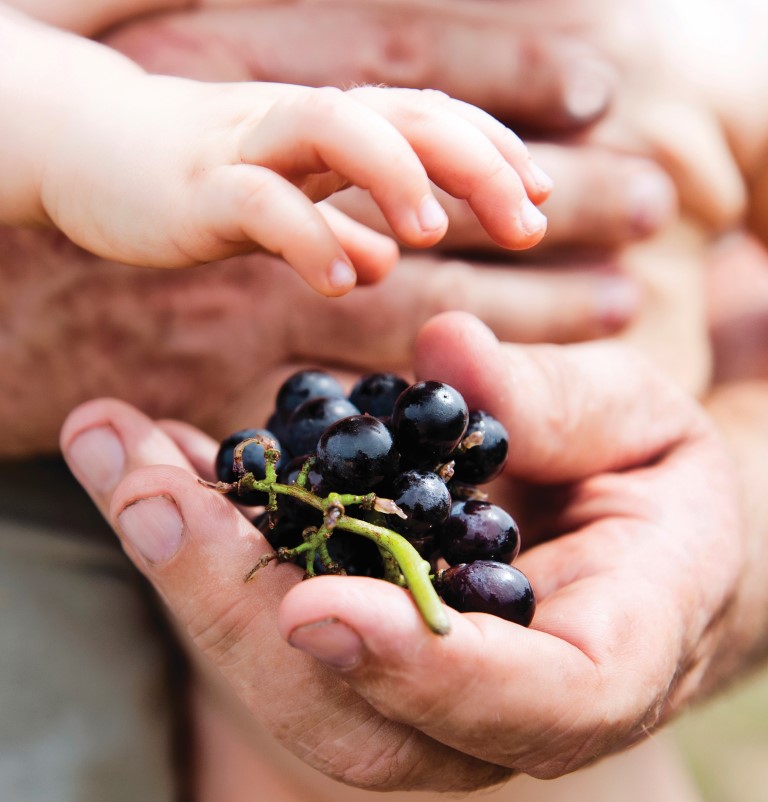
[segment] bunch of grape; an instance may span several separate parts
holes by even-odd
[[[436,590],[443,602],[462,612],[486,612],[526,626],[532,621],[536,601],[528,578],[511,564],[520,550],[520,534],[514,519],[503,509],[489,502],[478,486],[498,477],[507,459],[508,435],[502,424],[485,411],[469,411],[464,399],[452,386],[436,381],[422,381],[412,385],[392,373],[375,373],[361,377],[348,396],[333,376],[321,370],[302,370],[285,380],[276,397],[275,408],[265,427],[235,431],[221,443],[216,460],[217,488],[240,504],[266,507],[253,521],[276,551],[269,557],[302,565],[307,576],[333,572],[382,578],[407,586],[434,631],[447,632],[446,618],[431,602]],[[251,578],[264,559],[247,576]]]

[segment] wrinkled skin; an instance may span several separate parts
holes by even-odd
[[[626,283],[597,266],[594,271],[503,269],[425,255],[404,257],[391,276],[375,287],[359,288],[349,298],[328,300],[318,296],[276,259],[256,255],[180,272],[150,271],[109,263],[85,253],[54,232],[0,230],[0,270],[4,291],[0,299],[0,364],[6,366],[0,386],[0,443],[5,457],[54,451],[59,427],[70,408],[89,398],[104,395],[122,397],[154,416],[175,417],[195,423],[217,438],[246,422],[267,420],[276,387],[300,364],[332,365],[344,375],[388,367],[407,371],[417,328],[433,313],[460,306],[484,318],[504,339],[567,341],[605,335],[623,324],[628,309],[614,304],[617,285],[620,294]]]
[[[62,445],[74,471],[119,534],[128,554],[158,590],[195,646],[220,673],[257,720],[304,760],[331,776],[362,787],[467,790],[498,781],[513,770],[552,778],[636,741],[697,695],[721,646],[721,623],[732,601],[741,564],[741,529],[731,462],[706,416],[687,396],[631,352],[611,344],[555,347],[503,346],[473,317],[453,312],[433,319],[421,331],[416,346],[418,374],[448,381],[463,393],[471,407],[485,407],[509,428],[512,447],[505,475],[539,491],[523,495],[552,513],[537,524],[520,508],[535,545],[517,561],[531,579],[540,601],[532,627],[527,630],[489,616],[451,614],[452,634],[442,639],[427,629],[405,590],[371,579],[324,577],[304,583],[291,566],[266,569],[248,586],[241,576],[269,546],[229,502],[198,484],[190,470],[205,471],[216,445],[185,425],[159,426],[122,402],[100,400],[76,409],[63,428]],[[155,536],[175,514],[184,520],[180,545]],[[311,706],[284,706],[285,695],[314,699]]]

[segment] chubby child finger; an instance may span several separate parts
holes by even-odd
[[[528,248],[540,241],[546,230],[546,219],[533,203],[545,200],[552,186],[551,180],[531,159],[526,147],[514,133],[482,110],[433,90],[388,90],[365,88],[352,91],[360,102],[377,110],[392,123],[411,145],[434,183],[454,197],[467,200],[472,210],[494,241],[506,248]]]
[[[313,202],[295,186],[272,170],[256,165],[225,165],[209,178],[209,189],[198,211],[199,227],[211,232],[220,242],[229,243],[233,249],[250,242],[282,258],[314,289],[325,296],[334,297],[345,294],[356,285],[356,272],[329,224]]]
[[[376,231],[350,217],[329,203],[322,202],[317,204],[317,208],[326,220],[357,271],[358,283],[362,285],[375,283],[380,280],[392,270],[399,258],[399,249],[397,243],[390,237]]]
[[[240,156],[244,162],[269,168],[304,190],[317,202],[349,183],[370,191],[396,235],[404,242],[414,247],[428,247],[441,239],[447,227],[447,218],[434,197],[426,171],[410,144],[394,126],[380,114],[340,90],[326,87],[288,95],[276,103],[257,125],[245,132],[240,144]],[[331,180],[330,172],[336,173],[342,180]]]

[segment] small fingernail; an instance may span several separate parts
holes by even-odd
[[[536,234],[547,228],[547,220],[545,216],[529,199],[525,199],[521,204],[519,212],[519,217],[521,226],[524,232],[529,235]]]
[[[431,196],[426,196],[421,203],[418,213],[419,224],[424,232],[432,232],[444,229],[448,223],[448,219],[446,213],[435,198]]]
[[[628,278],[620,276],[606,276],[598,286],[597,307],[598,315],[602,325],[607,332],[613,332],[627,325],[638,312],[641,299],[641,294],[637,283]]]
[[[646,235],[655,232],[672,217],[676,204],[675,192],[672,183],[665,175],[655,172],[639,172],[630,178],[627,187],[628,208],[630,224],[633,231],[640,235]]]
[[[328,619],[299,627],[292,632],[288,640],[290,645],[304,652],[335,669],[350,669],[356,666],[361,660],[363,648],[362,640],[358,634],[345,624],[336,619]]]
[[[529,168],[531,176],[538,188],[543,192],[549,193],[553,189],[554,183],[551,177],[537,164],[532,159],[529,163]]]
[[[568,113],[574,121],[586,122],[595,118],[607,108],[612,92],[612,85],[609,79],[604,65],[597,62],[580,60],[568,71],[564,91],[563,102]]]
[[[118,516],[118,527],[124,538],[130,542],[150,563],[159,564],[167,562],[178,550],[181,544],[183,524],[177,505],[168,497],[159,496],[139,500],[126,507]]]
[[[111,492],[120,480],[124,472],[126,461],[124,447],[112,426],[104,425],[81,432],[70,444],[67,450],[67,456],[75,472],[82,480],[87,489],[103,493]]]
[[[329,283],[333,288],[338,289],[350,288],[354,286],[356,282],[356,274],[353,268],[347,263],[340,259],[335,259],[332,263],[328,275],[328,279]]]

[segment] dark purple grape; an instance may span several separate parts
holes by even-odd
[[[328,550],[331,557],[348,575],[380,578],[384,576],[384,564],[378,548],[374,542],[362,536],[342,530],[336,530],[327,542]],[[316,556],[314,565],[316,573],[321,574],[328,573],[320,558]]]
[[[309,459],[311,455],[305,455],[292,458],[281,470],[279,477],[279,482],[283,484],[293,484],[295,483],[304,464]],[[322,476],[314,464],[308,469],[305,488],[318,495],[325,496],[331,490],[325,486]]]
[[[333,490],[340,493],[367,493],[384,481],[393,477],[398,468],[398,455],[389,429],[376,418],[364,414],[343,419],[329,426],[319,439],[316,454],[316,468]]]
[[[402,391],[408,387],[408,383],[402,378],[392,373],[379,372],[368,374],[360,378],[354,386],[349,396],[349,400],[363,413],[367,413],[375,417],[382,417],[391,415],[396,400]]]
[[[359,410],[347,399],[335,397],[317,397],[308,399],[300,404],[291,415],[287,423],[286,445],[290,453],[300,455],[314,452],[320,436],[329,425],[343,418],[359,414]]]
[[[344,570],[347,575],[380,578],[384,576],[384,563],[378,548],[374,542],[364,537],[341,530],[336,530],[326,542],[331,559]],[[281,517],[274,526],[270,529],[266,513],[254,519],[254,524],[260,530],[274,550],[282,548],[292,549],[303,543],[303,527],[293,520],[289,520]],[[326,574],[330,571],[324,566],[320,557],[316,554],[314,564],[315,574]],[[306,568],[306,562],[302,554],[293,561],[302,568]]]
[[[332,375],[325,371],[317,369],[306,369],[293,374],[282,384],[277,393],[275,409],[277,415],[286,422],[294,410],[303,402],[310,398],[323,397],[333,397],[344,398],[346,394],[340,384]]]
[[[448,458],[463,437],[468,422],[468,408],[462,396],[452,387],[441,382],[425,381],[413,385],[402,392],[395,403],[392,419],[392,425],[397,445],[405,465],[409,467],[432,467]]]
[[[269,527],[269,522],[268,513],[262,515],[253,520],[254,524],[264,536],[274,550],[281,548],[294,548],[303,542],[302,532],[304,527],[300,526],[294,521],[286,519],[282,517],[278,518],[273,527]]]
[[[416,550],[422,558],[432,563],[434,572],[439,555],[437,548],[435,536],[430,532],[423,536],[407,538],[410,543]]]
[[[281,518],[297,523],[302,528],[309,526],[319,526],[322,522],[322,513],[310,505],[284,494],[280,494],[277,499],[278,506]],[[294,485],[302,467],[308,458],[308,454],[291,460],[281,471],[278,477],[279,484]],[[313,465],[308,472],[305,488],[316,495],[323,497],[327,495],[330,490],[325,484],[321,475]]]
[[[507,458],[509,439],[506,429],[497,419],[482,410],[470,411],[465,438],[476,432],[483,433],[483,442],[464,451],[451,456],[454,461],[454,478],[460,482],[477,485],[489,482],[501,473]]]
[[[452,565],[480,560],[491,560],[509,563],[516,558],[520,548],[520,537],[517,525],[511,515],[501,508],[486,501],[476,500],[462,500],[453,502],[449,516],[437,534],[438,545],[442,555],[447,562]]]
[[[505,563],[481,560],[465,564],[460,564],[438,572],[435,582],[437,591],[448,605],[461,612],[472,612],[487,613],[527,627],[532,621],[535,609],[535,596],[529,581],[519,569]]]
[[[416,470],[409,470],[396,476],[392,485],[392,498],[408,517],[404,520],[392,515],[389,525],[397,531],[409,537],[422,537],[434,526],[440,526],[447,518],[451,509],[451,495],[444,481],[435,473]]]
[[[279,414],[275,411],[268,419],[265,428],[274,433],[281,445],[281,457],[285,460],[290,459],[291,455],[287,446],[287,420],[283,421]]]
[[[240,477],[234,472],[234,450],[239,443],[251,437],[258,435],[268,437],[275,441],[279,450],[280,446],[275,435],[267,429],[242,429],[231,434],[221,442],[215,461],[215,471],[218,481],[225,482],[236,482]],[[252,443],[245,447],[243,454],[243,465],[246,472],[252,473],[256,479],[265,479],[265,466],[264,449],[260,444]],[[228,494],[240,504],[251,506],[267,504],[267,495],[258,491],[252,491],[240,496],[235,492]]]

